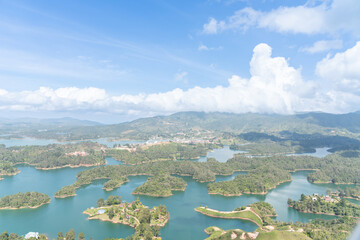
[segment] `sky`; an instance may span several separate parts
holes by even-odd
[[[31,1],[11,0],[0,0],[0,115],[7,118],[30,117],[42,118],[65,117],[93,120],[105,123],[115,123],[148,116],[165,115],[181,111],[192,111],[246,113],[293,114],[301,112],[316,111],[335,113],[346,113],[360,110],[360,1],[356,0],[201,0],[163,0],[81,1],[67,0],[57,1],[35,0]]]

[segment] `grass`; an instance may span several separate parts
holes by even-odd
[[[273,230],[275,231],[264,233],[260,233],[258,237],[257,236],[257,240],[311,240],[311,238],[310,238],[304,234],[299,232],[281,231]]]
[[[255,223],[259,226],[263,226],[262,220],[255,214],[251,211],[250,210],[246,210],[234,212],[221,212],[215,211],[211,209],[206,209],[203,207],[199,207],[195,209],[195,210],[201,213],[212,217],[225,218],[235,218],[240,219],[247,220],[251,221]]]

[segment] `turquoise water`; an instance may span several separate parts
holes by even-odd
[[[130,177],[130,182],[111,192],[107,192],[102,189],[103,180],[97,181],[90,185],[80,188],[77,192],[77,196],[64,199],[54,199],[54,193],[62,187],[73,183],[77,172],[86,168],[79,168],[73,169],[69,168],[47,171],[43,171],[27,166],[19,166],[21,173],[15,176],[6,177],[0,183],[0,197],[6,195],[19,192],[34,191],[42,192],[51,196],[51,203],[37,209],[11,210],[0,210],[0,231],[6,230],[20,234],[25,234],[31,231],[46,233],[50,238],[55,238],[59,231],[65,232],[72,228],[78,232],[84,232],[87,238],[92,237],[96,240],[108,237],[127,237],[135,231],[127,226],[94,220],[87,220],[87,216],[81,213],[86,209],[96,205],[96,201],[100,198],[106,198],[110,195],[120,195],[126,201],[133,201],[137,197],[131,194],[134,189],[145,182],[147,177],[143,176]],[[208,217],[194,211],[195,207],[201,205],[220,210],[229,210],[258,201],[265,201],[271,203],[275,208],[278,214],[278,219],[284,221],[300,221],[305,222],[315,218],[324,218],[329,219],[334,217],[300,213],[287,207],[287,198],[299,199],[301,194],[311,194],[316,193],[325,194],[327,188],[334,189],[338,186],[331,184],[311,184],[306,180],[306,176],[311,171],[300,171],[292,174],[293,182],[285,183],[272,190],[266,195],[244,195],[237,197],[227,197],[207,194],[207,183],[199,183],[188,177],[183,177],[188,184],[186,192],[175,192],[173,196],[166,198],[157,198],[145,196],[138,196],[145,205],[152,207],[162,204],[166,205],[170,214],[170,222],[161,230],[162,238],[167,239],[203,239],[207,237],[203,230],[208,227],[215,225],[225,229],[239,228],[249,232],[254,230],[258,227],[253,223],[239,220],[219,219]],[[247,173],[239,172],[231,176],[219,176],[215,181],[231,180],[235,175]],[[225,156],[223,160],[234,153],[230,149],[211,152],[215,154],[222,152]],[[107,164],[120,164],[122,163],[107,157]]]
[[[206,162],[207,160],[207,158],[213,158],[217,159],[217,161],[221,162],[225,162],[229,159],[233,157],[234,154],[238,153],[242,153],[245,151],[240,151],[232,150],[228,147],[230,146],[225,145],[224,147],[219,149],[215,149],[209,152],[207,156],[202,156],[198,161],[202,162]]]

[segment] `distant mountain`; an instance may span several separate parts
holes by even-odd
[[[100,126],[101,124],[96,122],[84,120],[80,120],[72,118],[67,117],[65,118],[39,119],[35,118],[24,118],[12,119],[0,118],[0,133],[3,134],[28,135],[33,135],[37,132],[46,132],[48,131],[52,133],[56,132],[60,132],[67,131],[72,128],[83,127],[96,126]]]
[[[108,125],[104,125],[94,122],[74,119],[70,118],[52,119],[21,119],[8,121],[0,120],[0,130],[14,131],[18,134],[22,134],[35,137],[48,138],[54,138],[63,140],[90,139],[104,137],[115,137],[133,139],[147,139],[154,136],[169,137],[185,135],[190,136],[204,136],[207,132],[211,135],[225,133],[238,134],[252,132],[268,133],[272,134],[288,132],[306,134],[311,134],[316,133],[328,135],[358,135],[360,132],[360,115],[358,112],[345,114],[333,114],[317,112],[305,113],[293,115],[259,114],[250,113],[244,114],[192,112],[181,112],[166,116],[159,116],[139,119],[129,122]]]
[[[217,133],[222,133],[226,132],[234,134],[238,134],[250,132],[277,133],[284,132],[293,132],[309,134],[313,133],[347,135],[360,133],[360,113],[339,114],[319,113],[305,113],[293,115],[261,114],[256,114],[250,113],[244,114],[191,112],[180,112],[167,116],[159,116],[147,118],[143,118],[128,122],[118,124],[104,125],[79,126],[68,128],[66,133],[61,137],[69,139],[81,139],[105,137],[115,137],[135,139],[147,139],[154,136],[170,137],[183,134],[194,136],[208,132]],[[57,137],[52,131],[42,132],[40,137]]]

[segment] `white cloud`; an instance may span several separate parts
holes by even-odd
[[[314,34],[328,33],[333,34],[337,32],[349,32],[355,35],[360,35],[360,31],[359,27],[360,21],[360,1],[356,0],[334,0],[330,1],[321,1],[320,5],[307,4],[294,7],[282,7],[266,12],[257,11],[251,8],[245,8],[238,11],[233,15],[224,20],[219,21],[214,18],[210,18],[209,22],[203,26],[203,32],[207,34],[215,34],[225,30],[245,30],[251,26],[270,29],[270,30],[283,33],[291,33]]]
[[[175,82],[176,81],[184,81],[182,82],[187,83],[187,78],[186,78],[188,74],[188,72],[184,71],[183,72],[179,72],[174,75]]]
[[[204,24],[203,27],[203,32],[207,34],[216,34],[218,30],[218,23],[216,19],[212,18],[210,18],[208,23]]]
[[[331,83],[333,89],[337,89],[343,91],[360,93],[360,40],[354,47],[349,49],[344,52],[338,53],[332,57],[328,56],[317,64],[316,69],[317,75]]]
[[[201,43],[198,48],[199,51],[207,51],[218,50],[222,50],[223,48],[222,46],[216,47],[209,47]]]
[[[206,51],[210,50],[206,45],[202,44],[200,44],[198,48],[199,51]]]
[[[0,89],[0,110],[25,111],[80,111],[133,114],[146,116],[156,114],[171,113],[181,111],[205,111],[209,112],[218,111],[223,112],[242,113],[249,112],[289,114],[300,111],[347,112],[357,110],[360,103],[360,98],[358,94],[360,87],[360,41],[356,46],[342,53],[338,53],[333,57],[328,57],[319,62],[317,66],[317,73],[321,81],[317,83],[313,81],[305,81],[302,77],[300,69],[289,66],[288,61],[283,57],[272,57],[272,48],[266,44],[259,44],[254,49],[252,58],[250,62],[250,71],[251,77],[247,79],[236,75],[231,77],[226,86],[206,87],[195,87],[185,90],[179,88],[166,92],[146,94],[110,96],[104,89],[92,88],[61,88],[55,89],[43,87],[35,91],[10,92]],[[180,72],[175,76],[181,79],[187,76],[187,72]]]
[[[321,52],[328,51],[332,49],[340,49],[343,47],[343,43],[342,40],[333,40],[325,41],[327,40],[322,40],[314,43],[313,46],[300,49],[302,51],[310,53],[316,53]]]

